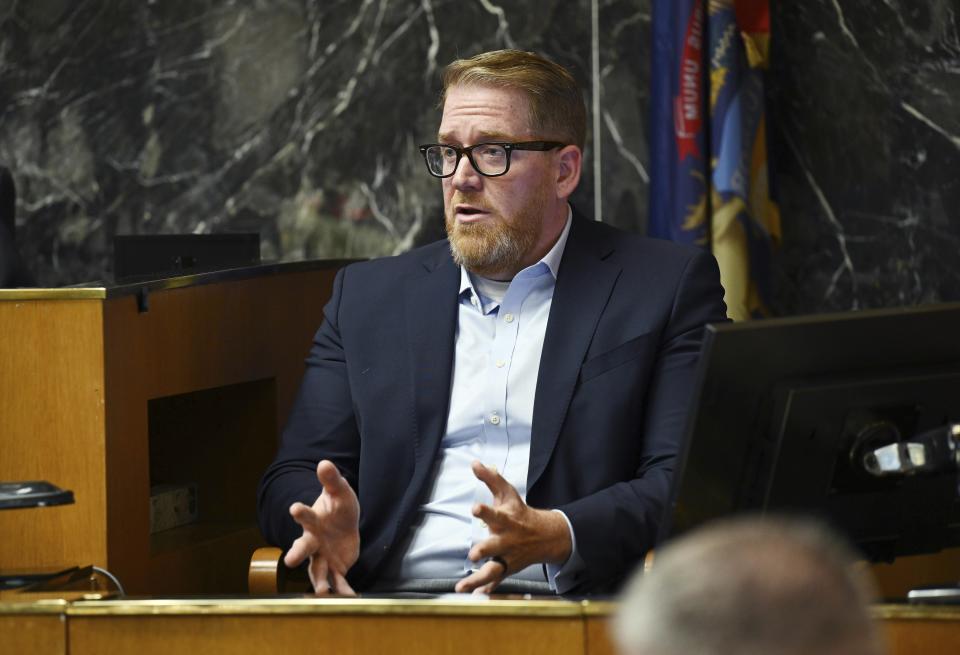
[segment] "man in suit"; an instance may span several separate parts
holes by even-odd
[[[654,543],[685,418],[704,324],[726,319],[716,262],[707,253],[633,235],[581,218],[567,203],[580,179],[586,122],[581,92],[567,70],[537,55],[507,49],[453,62],[444,72],[443,112],[436,143],[420,146],[429,173],[441,179],[448,239],[399,256],[351,265],[339,273],[307,363],[307,370],[276,459],[262,479],[259,495],[260,525],[268,540],[287,549],[287,566],[306,561],[316,593],[352,593],[354,589],[443,589],[490,593],[494,588],[581,594],[613,591]]]

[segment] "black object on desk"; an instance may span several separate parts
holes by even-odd
[[[31,508],[74,503],[73,491],[64,490],[46,481],[25,481],[23,482],[0,482],[0,510]],[[0,571],[0,589],[14,589],[24,587],[58,577],[76,570],[77,566],[64,569],[60,568],[37,571]]]
[[[260,264],[260,241],[258,233],[230,233],[220,234],[118,235],[114,237],[114,278],[118,283],[139,281],[252,266]]]
[[[42,570],[20,571],[0,571],[0,590],[21,589],[72,575],[80,569],[76,566],[62,568],[50,568]]]
[[[74,503],[73,491],[61,489],[48,481],[25,481],[23,482],[0,482],[0,510],[51,506],[69,504]]]
[[[909,591],[907,595],[907,599],[910,604],[914,604],[925,605],[929,604],[942,605],[960,605],[960,586],[931,586],[927,587],[922,587]]]

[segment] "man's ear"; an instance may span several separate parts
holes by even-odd
[[[578,146],[572,145],[567,145],[559,151],[557,174],[557,197],[564,199],[568,198],[576,188],[580,179],[582,168],[582,151]]]

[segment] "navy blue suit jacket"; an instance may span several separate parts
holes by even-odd
[[[620,231],[576,216],[560,264],[544,342],[533,413],[527,501],[532,507],[561,509],[570,518],[586,569],[577,580],[574,594],[613,592],[653,544],[669,492],[669,481],[682,435],[704,324],[726,320],[717,264],[709,253]],[[269,541],[286,549],[303,532],[289,517],[288,508],[295,500],[312,505],[321,490],[314,471],[318,460],[331,459],[355,489],[361,505],[361,554],[347,577],[358,591],[373,583],[388,556],[404,539],[424,497],[445,428],[449,404],[460,276],[445,240],[399,256],[350,265],[339,273],[307,363],[307,370],[276,458],[263,477],[259,492],[260,527]]]

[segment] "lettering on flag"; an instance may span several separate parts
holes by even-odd
[[[687,156],[701,157],[695,140],[703,127],[703,60],[702,56],[704,19],[702,3],[695,2],[688,20],[679,71],[679,94],[674,97],[674,124],[679,160],[683,161]]]

